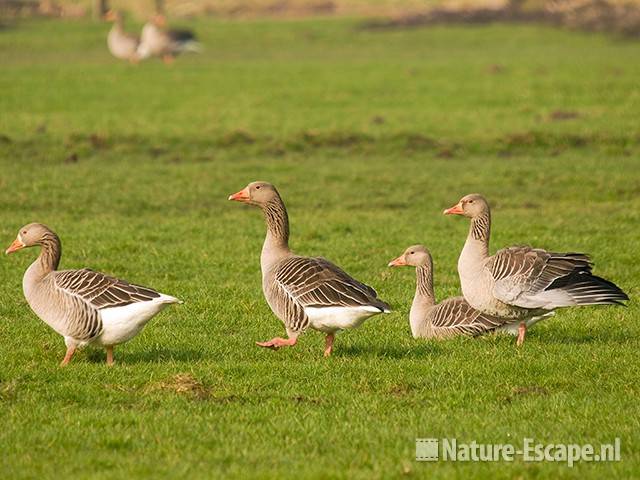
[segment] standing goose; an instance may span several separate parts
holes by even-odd
[[[498,329],[504,325],[505,321],[496,317],[482,313],[472,308],[463,297],[456,297],[447,299],[436,305],[433,287],[433,262],[430,252],[422,245],[415,245],[407,248],[403,254],[389,263],[390,267],[409,265],[416,267],[416,290],[410,312],[410,324],[413,338],[448,338],[459,335],[477,336]]]
[[[161,57],[166,64],[172,63],[176,56],[181,53],[190,52],[198,52],[202,49],[195,36],[190,30],[165,30],[166,20],[165,15],[155,14],[143,27],[141,34],[141,40],[137,50],[137,54],[142,60],[152,56]]]
[[[258,346],[274,348],[296,345],[298,336],[308,327],[326,333],[326,344],[324,355],[329,356],[332,351],[336,331],[358,327],[371,316],[390,312],[390,307],[378,298],[374,289],[354,279],[338,267],[322,257],[304,257],[293,254],[288,246],[289,232],[288,215],[282,199],[274,186],[265,182],[253,182],[237,193],[230,195],[229,199],[260,207],[266,220],[267,232],[261,255],[262,286],[266,300],[274,314],[284,322],[288,339],[277,337],[265,342],[257,342]]]
[[[472,307],[489,314],[519,322],[518,345],[522,344],[528,326],[556,308],[580,305],[617,304],[629,299],[627,295],[613,283],[592,274],[592,265],[587,255],[578,253],[556,253],[524,246],[511,247],[500,250],[493,256],[489,256],[489,244],[491,217],[488,202],[480,194],[471,194],[464,197],[454,206],[444,211],[444,214],[462,215],[471,219],[470,229],[458,262],[458,269],[463,295]]]
[[[150,319],[170,304],[181,302],[176,298],[87,269],[57,271],[61,255],[61,244],[57,235],[46,226],[38,223],[31,223],[20,229],[16,239],[5,252],[9,254],[26,247],[41,246],[41,251],[38,257],[25,272],[23,280],[23,290],[28,303],[36,315],[64,338],[67,350],[61,365],[67,366],[77,348],[92,344],[105,347],[107,354],[107,364],[113,365],[113,347],[129,340],[139,333]]]
[[[107,43],[109,50],[114,57],[136,63],[138,59],[137,51],[140,41],[139,37],[125,31],[124,27],[123,14],[119,11],[110,10],[105,14],[105,19],[114,23],[108,34]]]

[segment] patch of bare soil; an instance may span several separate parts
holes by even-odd
[[[549,119],[553,121],[559,121],[576,119],[580,117],[580,115],[578,112],[565,110],[554,110],[549,115]]]
[[[531,396],[545,396],[549,394],[549,392],[546,388],[539,386],[527,386],[515,387],[511,389],[511,393],[504,398],[505,402],[510,403],[516,399],[520,397]]]
[[[151,384],[145,389],[149,392],[160,391],[166,391],[188,396],[199,399],[206,399],[211,395],[211,391],[192,375],[188,373],[181,373],[162,381]]]
[[[432,25],[453,24],[485,24],[497,22],[514,23],[539,23],[565,27],[579,30],[599,32],[609,32],[625,36],[640,36],[640,3],[631,1],[599,0],[545,0],[525,8],[526,0],[510,0],[501,5],[486,7],[453,6],[432,8],[416,14],[405,15],[385,20],[374,20],[363,24],[363,29],[387,29],[414,28]]]
[[[207,6],[204,13],[214,16],[227,17],[274,17],[278,18],[287,17],[301,17],[331,15],[335,13],[337,7],[335,3],[330,0],[322,0],[306,2],[293,2],[285,0],[281,0],[270,3],[240,2],[230,5],[221,5],[214,3]]]

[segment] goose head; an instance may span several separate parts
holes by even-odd
[[[427,248],[422,245],[414,245],[407,248],[402,255],[391,261],[388,265],[389,267],[402,266],[409,266],[418,267],[430,264],[431,256]]]
[[[113,22],[119,22],[123,19],[121,11],[110,9],[104,14],[104,18],[106,21]]]
[[[39,223],[31,223],[22,227],[19,231],[16,238],[10,246],[6,249],[5,253],[8,254],[13,253],[21,249],[28,247],[32,247],[37,245],[41,245],[45,237],[52,232],[47,226]]]
[[[479,194],[470,194],[463,197],[457,204],[443,212],[446,215],[461,215],[470,218],[475,218],[481,216],[489,211],[489,205],[485,198]]]
[[[155,13],[150,19],[151,23],[160,28],[164,28],[166,26],[167,22],[165,15],[159,13]]]
[[[262,207],[275,199],[280,199],[279,195],[275,187],[270,183],[262,181],[256,181],[251,183],[250,183],[243,189],[236,193],[229,196],[227,200],[232,200],[253,205]]]

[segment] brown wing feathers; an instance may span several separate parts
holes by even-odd
[[[56,272],[55,281],[57,287],[69,293],[82,299],[98,309],[124,306],[134,303],[152,300],[161,296],[159,293],[151,289],[133,284],[87,269]]]
[[[556,253],[528,247],[513,247],[501,250],[494,255],[490,269],[495,281],[508,280],[518,284],[522,291],[529,295],[535,295],[541,292],[555,290],[561,290],[565,292],[578,304],[618,304],[623,300],[628,300],[627,295],[613,283],[592,274],[592,265],[588,255],[577,253]]]
[[[276,274],[276,281],[282,285],[296,302],[300,303],[304,307],[328,307],[341,306],[348,307],[371,306],[384,311],[390,309],[387,304],[378,299],[374,289],[354,279],[341,269],[325,259],[321,258],[293,257],[282,263]]]
[[[474,309],[462,298],[457,297],[445,301],[436,306],[430,316],[430,318],[435,336],[442,338],[457,335],[477,336],[494,330],[504,324],[504,321],[496,317],[482,313]]]

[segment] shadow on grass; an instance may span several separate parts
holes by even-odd
[[[594,332],[546,330],[535,333],[535,341],[547,344],[586,344],[604,343],[607,344],[620,344],[625,343],[636,338],[626,331],[616,330],[611,330],[599,329]],[[533,340],[533,335],[531,335],[530,340]]]
[[[334,351],[333,356],[338,357],[352,357],[365,358],[369,357],[398,359],[409,358],[427,358],[441,356],[444,352],[442,346],[433,341],[423,341],[409,347],[402,345],[377,344],[371,345],[346,345],[337,347]]]
[[[370,345],[346,345],[336,349],[333,355],[337,357],[408,359],[414,358],[433,359],[449,354],[449,349],[444,342],[489,342],[493,344],[512,344],[514,351],[516,350],[516,337],[508,335],[488,335],[472,339],[463,338],[444,340],[416,340],[415,345],[407,346],[401,344],[395,345],[384,344]],[[580,345],[607,344],[624,344],[635,339],[627,331],[599,329],[595,332],[546,330],[536,331],[529,334],[525,343],[535,343],[539,345],[551,344],[556,345]]]
[[[204,359],[203,352],[193,349],[180,349],[162,348],[131,352],[124,350],[119,352],[117,348],[113,350],[116,363],[129,364],[156,363],[162,363],[170,361],[181,362],[194,362]],[[87,361],[94,363],[103,363],[107,360],[104,351],[96,350],[92,350],[87,353]]]

